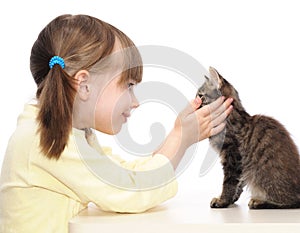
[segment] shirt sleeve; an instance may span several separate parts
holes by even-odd
[[[177,192],[177,184],[175,177],[174,170],[169,160],[165,156],[158,154],[128,162],[118,157],[112,155],[107,148],[96,148],[88,143],[84,136],[76,131],[70,139],[68,145],[58,161],[50,160],[36,152],[31,162],[32,176],[32,182],[37,186],[42,186],[55,192],[61,193],[81,202],[86,203],[93,202],[102,209],[106,211],[134,213],[142,212],[155,206],[175,196]]]

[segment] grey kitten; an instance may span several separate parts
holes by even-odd
[[[198,90],[197,95],[201,97],[204,105],[211,103],[221,95],[233,98],[233,110],[227,120],[226,128],[220,134],[210,137],[209,141],[212,147],[219,153],[223,167],[224,175],[222,195],[218,198],[213,198],[210,204],[211,208],[225,208],[237,201],[243,191],[244,186],[247,186],[251,192],[251,199],[248,205],[250,209],[296,208],[300,208],[300,158],[298,150],[295,144],[287,131],[282,124],[273,118],[261,115],[250,116],[245,110],[241,103],[238,93],[231,84],[220,75],[214,68],[210,68],[210,78],[206,77],[206,81]]]

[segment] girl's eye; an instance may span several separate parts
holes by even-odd
[[[128,89],[132,88],[135,84],[133,83],[128,83]]]

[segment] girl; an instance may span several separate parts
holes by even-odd
[[[100,147],[96,140],[91,128],[112,135],[117,134],[130,115],[130,111],[139,105],[132,88],[142,80],[142,62],[139,52],[130,39],[118,29],[98,19],[85,15],[63,15],[56,18],[42,30],[32,48],[30,60],[30,66],[33,77],[37,85],[36,102],[25,105],[23,113],[19,116],[16,130],[9,141],[2,169],[0,187],[0,202],[1,232],[23,232],[68,233],[68,220],[85,208],[89,202],[93,202],[102,209],[107,211],[139,213],[153,207],[173,197],[177,190],[177,184],[174,178],[174,171],[189,146],[221,131],[225,125],[224,121],[231,111],[231,99],[220,98],[211,105],[198,109],[202,101],[197,97],[179,114],[173,128],[162,145],[151,156],[130,162],[126,162],[111,154],[110,150]]]

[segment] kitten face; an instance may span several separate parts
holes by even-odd
[[[198,89],[197,94],[202,100],[202,106],[206,105],[211,103],[219,97],[221,96],[221,93],[219,89],[218,90],[218,85],[211,79],[205,76],[206,80],[202,86]]]
[[[211,103],[217,99],[221,96],[223,96],[226,98],[231,97],[235,99],[235,100],[239,100],[238,93],[231,84],[220,75],[214,68],[210,67],[209,70],[209,77],[204,76],[206,80],[202,86],[198,89],[197,94],[202,100],[202,106],[206,105]]]

